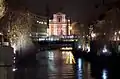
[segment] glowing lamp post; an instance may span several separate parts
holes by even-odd
[[[71,36],[72,32],[72,28],[73,27],[69,26],[69,33]]]

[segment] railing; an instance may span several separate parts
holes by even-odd
[[[70,35],[68,36],[58,36],[60,37],[56,36],[42,36],[44,37],[40,36],[29,36],[35,41],[76,41],[74,40],[78,41],[77,40],[82,38],[80,36],[76,36]]]

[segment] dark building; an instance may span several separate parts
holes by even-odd
[[[48,28],[47,23],[47,17],[41,16],[35,14],[31,14],[32,25],[31,30],[31,35],[30,36],[40,37],[44,37],[47,36],[47,26]]]

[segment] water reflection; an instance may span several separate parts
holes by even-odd
[[[78,70],[77,68],[78,79],[82,79],[83,74],[82,69],[82,61],[79,57],[78,62]]]
[[[102,78],[105,79],[109,78],[107,77],[107,73],[108,73],[106,69],[104,69],[103,72]]]
[[[66,50],[68,51],[63,50],[65,51],[55,50],[51,50],[47,51],[43,51],[44,53],[42,54],[47,54],[43,56],[46,56],[44,60],[46,60],[47,64],[46,65],[46,69],[47,69],[46,76],[40,75],[41,76],[37,79],[92,79],[90,75],[90,69],[91,67],[89,62],[87,62],[81,58],[79,58],[75,63],[74,55],[73,57],[72,51],[70,51]],[[41,57],[41,53],[40,51],[39,55],[40,54],[38,57],[39,59],[40,64],[43,59],[40,59],[44,57]],[[39,69],[39,71],[43,71],[43,69],[42,66],[38,66],[42,69]],[[44,70],[45,72],[46,70]]]
[[[48,51],[48,56],[49,60],[54,60],[54,55],[53,51]]]
[[[76,63],[75,60],[74,55],[73,57],[72,51],[62,51],[62,56],[65,61],[65,64],[75,64]]]
[[[109,77],[109,73],[108,70],[109,66],[103,66],[103,64],[97,63],[91,63],[91,76],[95,78],[93,79],[114,79]],[[110,68],[109,71],[111,70]]]
[[[55,50],[47,50],[45,51],[39,51],[39,53],[37,53],[36,57],[37,63],[38,61],[37,66],[37,76],[34,76],[38,79],[117,79],[115,78],[110,78],[112,73],[112,72],[111,68],[115,66],[111,66],[107,68],[103,67],[102,64],[97,63],[93,62],[89,62],[84,59],[85,58],[80,58],[76,60],[76,63],[75,60],[72,54],[72,51],[68,51],[67,49],[67,51]],[[22,69],[24,70],[20,69],[17,71],[22,71],[18,74],[18,78],[15,79],[34,79],[36,78],[29,77],[29,71],[30,72],[34,72],[32,70],[32,68],[24,68]],[[28,76],[23,78],[21,75],[23,75],[24,73],[24,76]],[[30,73],[32,74],[34,73]]]
[[[39,51],[41,52],[37,54],[38,59],[39,63],[39,70],[38,74],[44,74],[46,73],[46,75],[39,75],[38,78],[39,79],[75,79],[75,74],[73,64],[71,64],[71,62],[66,64],[66,61],[69,60],[71,61],[71,58],[73,63],[73,58],[72,60],[73,55],[70,55],[73,53],[70,51],[66,51],[54,50],[50,50],[48,51]],[[43,66],[46,68],[44,68],[40,65],[42,60],[44,60],[44,61],[43,65],[46,61],[46,65]],[[43,73],[42,73],[43,71],[47,71]],[[44,54],[46,55],[43,55]]]
[[[77,66],[76,71],[77,69],[76,75],[77,73],[77,79],[92,79],[91,74],[91,69],[90,71],[91,67],[90,63],[81,58],[80,57],[77,61],[77,65],[76,63]]]

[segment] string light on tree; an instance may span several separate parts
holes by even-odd
[[[30,30],[31,32],[30,28],[31,29],[30,15],[28,15],[27,11],[26,13],[22,12],[21,12],[19,17],[17,17],[17,20],[11,23],[13,24],[11,26],[12,28],[9,34],[8,34],[11,44],[11,46],[13,46],[17,49],[15,50],[20,50],[20,48],[25,49],[26,45],[27,47],[31,45],[32,43],[31,39],[29,38]]]
[[[5,7],[4,0],[0,0],[0,18],[2,18],[4,16],[5,12]]]

